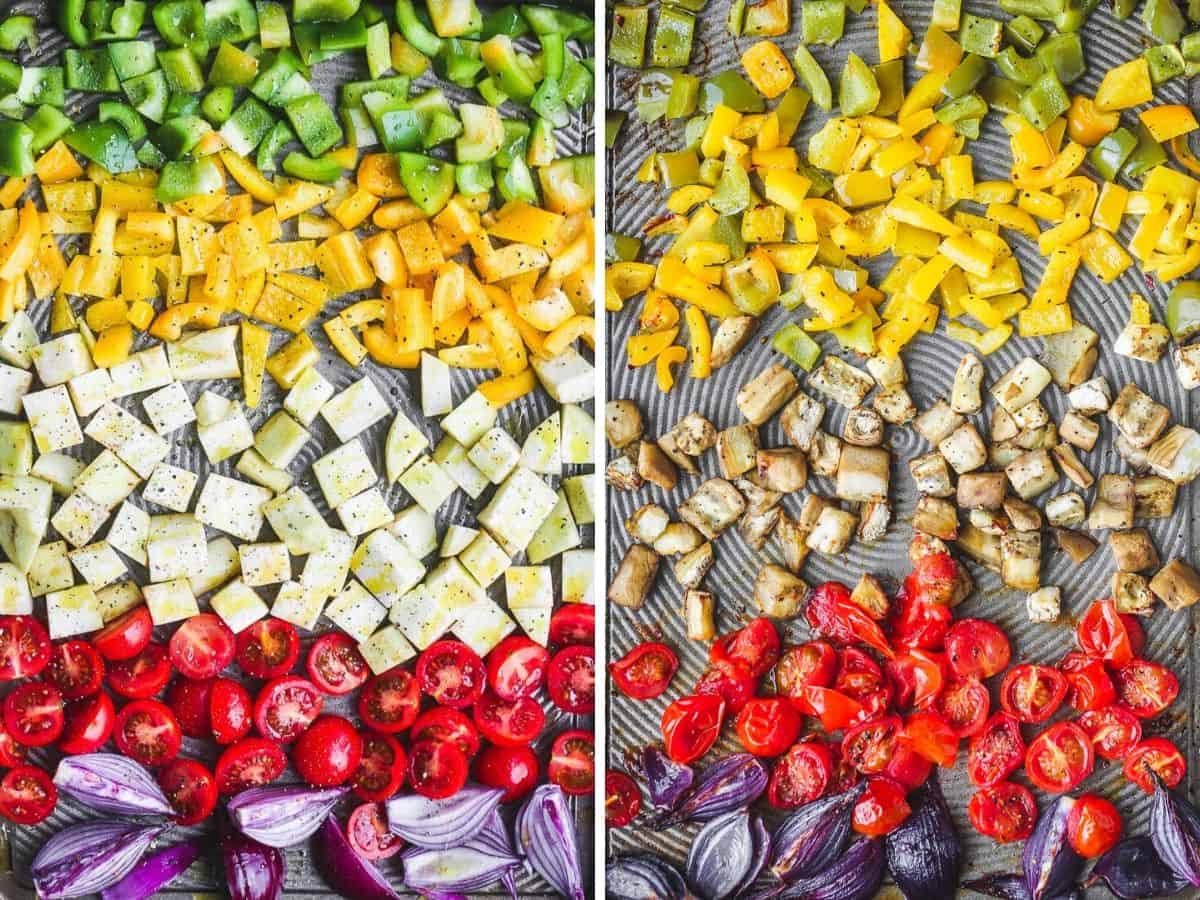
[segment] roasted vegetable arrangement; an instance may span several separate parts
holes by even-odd
[[[333,890],[359,898],[395,898],[400,885],[430,896],[508,888],[528,870],[567,898],[584,896],[572,796],[591,794],[592,734],[570,718],[593,712],[592,552],[579,528],[593,522],[592,203],[592,158],[559,156],[558,146],[591,95],[590,19],[563,9],[515,5],[482,13],[471,0],[378,8],[358,0],[102,2],[51,3],[68,47],[48,59],[38,49],[49,24],[18,13],[0,27],[0,137],[0,445],[0,766],[0,817],[30,828],[48,819],[61,799],[99,815],[50,835],[26,872],[42,897],[151,898],[218,846],[229,893],[237,900],[275,900],[285,888],[284,849],[311,842],[315,864]],[[317,93],[321,65],[336,58],[359,79],[340,83],[336,105]],[[171,835],[172,828],[204,823],[213,839]]]

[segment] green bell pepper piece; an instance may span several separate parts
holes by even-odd
[[[476,86],[476,89],[487,104],[493,107],[498,108],[508,101],[508,95],[501,90],[493,77],[489,75],[479,81]]]
[[[684,68],[689,64],[694,40],[695,16],[689,11],[663,3],[659,8],[659,14],[651,45],[651,65],[664,68]]]
[[[209,71],[207,83],[212,86],[248,87],[256,80],[259,69],[259,60],[227,41],[222,41],[218,48]]]
[[[36,44],[36,20],[30,15],[11,15],[4,19],[0,26],[0,50],[7,52],[16,52],[23,43],[32,50]]]
[[[1020,114],[1020,102],[1023,95],[1023,87],[1017,83],[1008,79],[997,76],[992,76],[985,80],[979,87],[979,93],[990,109],[994,109],[1006,114]]]
[[[159,170],[168,162],[165,158],[153,143],[145,140],[137,150],[137,158],[139,163],[142,167]]]
[[[235,89],[231,86],[218,86],[208,92],[201,102],[201,112],[205,119],[215,127],[221,127],[232,115],[235,99]]]
[[[189,117],[199,116],[200,111],[200,103],[197,97],[186,94],[171,94],[166,107],[166,118]]]
[[[251,40],[259,35],[259,24],[256,10],[251,0],[208,0],[204,5],[205,33],[209,45],[216,45],[224,41],[237,44]]]
[[[757,113],[765,110],[765,102],[763,96],[739,73],[728,69],[702,81],[700,88],[700,110],[706,113],[712,112],[718,105],[724,105],[743,113]]]
[[[441,48],[441,38],[422,22],[418,16],[412,0],[396,0],[395,15],[399,29],[406,40],[427,56],[436,56]]]
[[[290,127],[285,121],[275,122],[258,145],[255,161],[257,168],[264,173],[272,173],[276,171],[278,155],[286,144],[295,139],[295,135]]]
[[[317,23],[308,23],[296,22],[293,27],[293,41],[300,60],[306,66],[311,66],[340,55],[342,51],[330,50],[322,50],[320,45],[322,31],[325,26]]]
[[[549,77],[542,81],[530,102],[530,108],[539,116],[552,122],[556,127],[563,128],[570,124],[571,118],[571,112],[563,97],[559,83],[556,78]]]
[[[542,52],[543,77],[561,79],[564,71],[566,50],[564,41],[561,35],[556,33],[539,35],[539,42]]]
[[[378,79],[371,81],[344,82],[339,88],[341,106],[360,107],[364,106],[364,98],[371,93],[382,93],[401,100],[407,99],[411,84],[411,78],[402,75]]]
[[[502,91],[513,99],[521,103],[528,103],[533,97],[537,89],[535,81],[522,67],[513,46],[511,39],[503,35],[498,35],[480,44],[480,50],[482,59],[489,72],[497,81]]]
[[[620,110],[607,110],[605,114],[605,145],[608,150],[614,147],[621,128],[624,124],[627,118],[627,113]]]
[[[77,47],[89,47],[93,42],[84,21],[85,0],[54,0],[53,7],[55,21],[62,33]]]
[[[568,51],[564,58],[564,71],[560,84],[561,92],[564,99],[572,109],[580,109],[592,96],[594,80],[592,70]]]
[[[371,79],[380,77],[392,69],[392,64],[389,37],[389,29],[386,22],[379,22],[367,27],[366,59]]]
[[[1036,129],[1044,131],[1059,116],[1066,112],[1070,104],[1070,99],[1057,76],[1052,70],[1043,74],[1034,84],[1027,88],[1020,105],[1021,113]]]
[[[1015,16],[1024,15],[1037,20],[1052,20],[1063,8],[1062,0],[999,0],[999,5],[1002,10]]]
[[[33,174],[35,163],[31,146],[34,138],[34,132],[22,122],[0,120],[0,174],[11,177],[23,177]]]
[[[525,18],[516,5],[504,5],[484,15],[481,33],[481,38],[485,40],[499,34],[503,34],[513,38],[519,37],[529,33],[531,29]]]
[[[1192,280],[1183,280],[1176,283],[1169,295],[1165,313],[1165,323],[1174,338],[1181,342],[1200,332],[1200,282]]]
[[[1037,49],[1036,55],[1046,69],[1054,71],[1063,85],[1069,84],[1082,76],[1087,67],[1081,40],[1077,32],[1068,32],[1047,37]]]
[[[302,61],[292,50],[285,49],[280,51],[265,69],[260,65],[260,73],[250,88],[252,94],[269,105],[280,107],[289,101],[315,92],[301,73]]]
[[[1099,6],[1099,0],[1064,0],[1063,7],[1053,18],[1054,27],[1061,33],[1070,32],[1079,30],[1093,11]]]
[[[879,101],[881,93],[873,71],[857,54],[850,52],[848,56],[839,81],[839,108],[843,115],[854,117],[866,115],[874,111]]]
[[[180,116],[169,119],[157,128],[150,138],[167,159],[178,160],[188,155],[204,137],[212,131],[212,126],[206,121],[198,116]]]
[[[282,164],[284,172],[293,177],[309,181],[326,184],[330,184],[337,181],[341,177],[342,169],[338,162],[327,155],[315,159],[294,151],[288,153]]]
[[[260,44],[266,49],[277,49],[291,46],[291,33],[287,12],[282,3],[267,0],[267,2],[256,2],[256,11],[258,19]]]
[[[138,142],[147,136],[147,129],[141,115],[132,107],[125,103],[117,101],[103,101],[99,104],[97,119],[102,122],[114,121],[121,125],[131,141]]]
[[[555,137],[555,126],[547,120],[540,117],[534,120],[526,155],[526,162],[531,167],[539,167],[548,165],[554,161],[557,155],[557,145]]]
[[[107,48],[113,69],[121,82],[156,70],[158,66],[154,45],[150,41],[133,40],[110,43]]]
[[[727,27],[731,35],[735,37],[743,36],[745,25],[745,21],[746,0],[731,0],[726,19]]]
[[[342,22],[324,24],[319,29],[319,46],[322,51],[346,51],[364,49],[367,43],[367,31],[364,16],[359,12]]]
[[[79,91],[113,93],[120,93],[120,85],[107,50],[103,49],[82,50],[68,47],[63,53],[65,83],[67,88]]]
[[[821,347],[796,323],[788,323],[779,329],[772,338],[771,344],[772,348],[806,371],[811,371],[821,356]]]
[[[314,94],[292,100],[284,105],[284,111],[296,134],[310,155],[319,156],[343,141],[343,133],[332,110],[320,95]]]
[[[538,196],[532,173],[527,164],[523,158],[515,158],[509,168],[501,170],[497,188],[502,198],[506,201],[523,201],[533,204],[538,203]]]
[[[469,196],[490,192],[495,184],[491,160],[481,162],[460,164],[456,166],[455,174],[457,191]]]
[[[197,93],[205,87],[205,79],[195,54],[187,46],[173,49],[159,51],[157,55],[170,90],[177,93]]]
[[[376,133],[386,150],[393,152],[419,149],[426,126],[425,117],[417,110],[413,109],[407,101],[381,93],[370,93],[364,99],[364,105],[370,117]]]
[[[782,95],[775,109],[775,113],[778,120],[781,144],[785,145],[790,142],[799,126],[809,105],[811,98],[807,91],[802,88],[793,86]],[[875,68],[876,78],[881,88],[881,104],[884,86],[880,78],[880,70],[883,66]],[[902,89],[903,69],[902,61],[896,60],[902,64],[899,69]]]
[[[1014,47],[1006,47],[995,59],[997,67],[1004,77],[1025,86],[1029,86],[1036,82],[1045,72],[1045,67],[1038,56],[1024,57],[1019,54]]]
[[[980,118],[987,113],[987,104],[980,95],[972,93],[946,102],[935,110],[935,114],[939,122],[952,125],[960,121]]]
[[[802,45],[818,44],[831,45],[836,44],[844,33],[846,5],[840,0],[803,0],[801,7],[802,11]]]
[[[672,190],[682,186],[699,183],[700,160],[694,148],[659,153],[654,156],[660,179],[659,183],[665,188]]]
[[[961,18],[961,0],[933,0],[931,15],[931,21],[940,24],[944,28],[951,31],[956,30]],[[953,23],[954,27],[947,27],[946,23]]]
[[[442,110],[437,110],[428,116],[424,133],[422,137],[422,147],[428,149],[457,138],[463,133],[463,126],[459,119],[452,114]]]
[[[999,20],[967,13],[962,16],[958,39],[964,51],[988,58],[994,58],[1000,51],[1003,38],[1003,25]]]
[[[200,0],[165,0],[155,4],[152,10],[152,18],[158,32],[169,45],[176,47],[189,47],[200,55],[207,55],[208,45],[204,8]]]
[[[22,68],[11,60],[0,58],[0,95],[8,95],[13,94],[19,89],[22,78]]]
[[[793,64],[800,78],[804,83],[813,101],[822,109],[828,111],[832,110],[832,90],[828,77],[816,59],[803,43],[796,47],[793,59]]]
[[[121,174],[138,168],[138,161],[131,141],[121,126],[114,122],[103,122],[93,121],[77,125],[62,138],[67,146],[94,162],[111,174]]]
[[[453,164],[421,154],[402,152],[397,155],[400,178],[411,199],[428,216],[434,216],[444,207],[453,194],[456,185],[455,168]]]
[[[542,35],[553,33],[561,35],[566,41],[575,38],[585,41],[590,40],[593,34],[593,23],[590,17],[578,14],[565,8],[530,5],[521,5],[520,10],[522,16],[535,34]]]
[[[1185,60],[1179,48],[1172,44],[1160,44],[1146,49],[1143,54],[1147,61],[1152,83],[1157,85],[1184,74],[1186,70]]]
[[[26,108],[15,94],[10,94],[0,98],[0,116],[11,119],[20,120],[25,116]]]
[[[1145,27],[1155,38],[1164,43],[1175,43],[1181,38],[1187,23],[1174,0],[1147,0],[1142,10],[1142,20]]]
[[[293,21],[298,22],[340,22],[348,19],[359,11],[361,0],[295,0],[293,10]]]
[[[54,66],[42,67],[24,66],[22,70],[21,81],[17,91],[17,96],[21,102],[30,105],[47,104],[61,108],[65,106],[65,98],[64,75],[62,67]]]
[[[698,76],[680,72],[672,74],[665,115],[669,119],[687,118],[696,112],[699,93],[700,80]]]
[[[1180,48],[1183,58],[1188,62],[1200,62],[1200,31],[1188,35],[1183,38],[1180,43]]]
[[[1026,53],[1033,52],[1045,35],[1045,30],[1038,22],[1026,15],[1020,15],[1005,22],[1004,29],[1005,35],[1014,46]]]
[[[1114,182],[1137,145],[1139,139],[1125,127],[1120,127],[1104,137],[1089,151],[1088,158],[1095,172],[1106,181]]]
[[[957,119],[952,126],[955,132],[969,139],[976,139],[979,137],[982,125],[982,117],[969,118]]]
[[[609,58],[618,64],[632,68],[641,68],[645,61],[645,46],[649,28],[649,6],[617,5],[613,10],[611,37],[608,46]]]
[[[25,121],[26,126],[32,131],[34,136],[31,146],[32,151],[37,154],[48,148],[74,127],[74,122],[65,115],[61,110],[49,105],[41,105]]]
[[[1167,153],[1159,142],[1155,140],[1143,123],[1139,121],[1135,127],[1135,133],[1137,137],[1137,144],[1122,168],[1122,174],[1131,179],[1138,178],[1154,167],[1165,164],[1167,160]]]
[[[177,202],[192,197],[215,193],[224,188],[224,178],[212,155],[189,161],[168,161],[162,166],[156,191],[156,200],[164,204]]]
[[[635,107],[639,117],[644,122],[654,122],[666,117],[673,77],[672,74],[664,70],[648,69],[642,72],[635,101]]]
[[[687,120],[684,125],[684,137],[683,146],[698,149],[712,117],[705,115],[698,115]],[[713,187],[719,179],[721,172],[721,163],[719,159],[712,159],[701,163],[701,183]],[[705,165],[709,162],[716,163],[717,169],[710,166],[706,169]]]
[[[479,42],[460,38],[448,38],[443,40],[443,49],[437,60],[438,69],[446,80],[464,87],[473,87],[480,73],[484,68],[479,47]]]
[[[954,99],[970,93],[979,85],[990,72],[989,62],[983,57],[973,53],[965,55],[958,65],[950,73],[942,87],[942,93],[946,98]]]
[[[712,229],[712,239],[725,245],[729,250],[732,259],[740,259],[746,255],[746,244],[741,235],[742,214],[721,215]]]
[[[639,238],[622,234],[609,232],[606,236],[605,245],[605,258],[608,263],[623,261],[636,261],[639,257],[642,243]]]
[[[494,160],[497,167],[506,169],[512,166],[514,160],[525,157],[531,132],[529,124],[522,120],[508,119],[503,121],[504,133],[504,140]]]
[[[169,91],[165,75],[161,70],[155,70],[144,75],[129,79],[122,83],[122,89],[132,106],[145,117],[156,122],[162,122],[166,116],[166,112],[169,99]]]
[[[725,165],[721,176],[708,202],[712,208],[723,215],[730,215],[742,212],[751,205],[751,187],[746,169],[739,165]]]

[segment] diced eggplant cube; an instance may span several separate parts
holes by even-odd
[[[815,526],[806,539],[806,544],[811,550],[828,555],[837,555],[845,550],[854,534],[857,518],[854,514],[832,506],[827,506],[822,510]]]
[[[1170,415],[1168,409],[1143,392],[1134,383],[1129,383],[1121,391],[1113,402],[1107,413],[1108,417],[1131,445],[1137,448],[1148,448],[1158,437],[1167,425]]]
[[[199,608],[186,577],[144,586],[143,593],[154,624],[158,626],[183,620],[199,614]]]
[[[913,420],[913,428],[928,442],[934,446],[939,445],[964,424],[965,418],[952,410],[948,403],[944,401],[939,401]]]
[[[1001,577],[1005,584],[1014,588],[1029,591],[1036,590],[1040,585],[1041,537],[1039,532],[1022,532],[1010,531],[1000,537],[1001,567]]]
[[[731,479],[754,469],[756,464],[756,455],[760,445],[757,426],[753,424],[742,424],[725,429],[718,434],[716,448],[722,475],[727,479]]]
[[[1200,473],[1200,433],[1181,425],[1174,425],[1148,448],[1147,461],[1151,469],[1158,475],[1178,485],[1186,484],[1194,480]]]
[[[678,512],[683,520],[692,525],[710,540],[735,523],[746,509],[746,502],[740,493],[728,480],[714,477],[702,483],[691,496],[678,507]]]
[[[1055,485],[1059,480],[1059,475],[1049,454],[1044,450],[1032,450],[1023,454],[1011,462],[1005,469],[1005,474],[1017,495],[1026,500],[1032,499]]]
[[[266,604],[257,593],[240,579],[235,579],[215,594],[209,601],[209,605],[236,635],[258,621],[267,616],[269,610]]]
[[[785,407],[781,416],[780,423],[786,437],[797,448],[806,453],[810,451],[815,437],[820,430],[825,411],[825,405],[802,392],[798,392],[791,402]]]
[[[1194,605],[1200,598],[1200,575],[1188,564],[1180,558],[1174,558],[1155,574],[1149,584],[1150,589],[1170,610],[1178,610]]]
[[[194,472],[164,463],[160,463],[143,489],[142,496],[144,500],[177,512],[186,512],[188,508],[199,477]]]
[[[956,502],[959,507],[970,510],[976,509],[997,510],[1003,505],[1007,489],[1007,478],[1004,472],[973,472],[962,475],[957,481]]]
[[[956,506],[948,500],[929,496],[921,496],[918,500],[913,513],[912,526],[915,530],[936,536],[944,540],[955,540],[958,532],[958,518]]]
[[[263,525],[265,505],[273,499],[273,493],[266,488],[211,473],[207,478],[195,507],[195,517],[204,524],[246,541],[256,541]]]
[[[735,402],[745,418],[753,425],[762,425],[783,407],[799,389],[799,384],[794,374],[782,365],[773,363],[759,373],[742,387],[736,395]]]
[[[1061,613],[1061,589],[1056,586],[1045,586],[1030,592],[1027,596],[1026,604],[1028,617],[1032,623],[1052,623],[1057,621]]]
[[[1134,518],[1134,492],[1133,479],[1127,476],[1114,474],[1103,474],[1097,481],[1095,497],[1086,523],[1089,530],[1124,530],[1132,527]]]
[[[626,551],[611,581],[607,596],[610,602],[627,608],[640,609],[644,604],[654,583],[658,571],[660,556],[651,549],[640,544],[632,544]]]
[[[974,424],[966,422],[937,444],[939,451],[958,474],[974,471],[987,463],[987,449]]]
[[[166,435],[195,421],[197,417],[186,390],[180,382],[173,382],[143,398],[142,403],[152,426],[161,435]]]

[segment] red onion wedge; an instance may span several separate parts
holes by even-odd
[[[234,831],[228,831],[221,839],[222,856],[231,900],[278,900],[282,895],[285,876],[285,864],[282,851],[262,844]]]
[[[202,843],[198,838],[168,847],[142,859],[122,880],[101,892],[101,900],[147,900],[185,871],[198,859],[202,851]]]
[[[515,834],[518,847],[524,851],[531,866],[561,894],[569,900],[584,900],[581,867],[575,833],[575,826],[563,792],[557,785],[544,784],[535,789],[518,814],[515,825]]]
[[[299,844],[315,833],[328,816],[334,805],[349,789],[345,787],[327,788],[312,788],[300,785],[256,787],[240,792],[227,803],[227,810],[236,829],[256,841],[271,847],[284,848]]]
[[[65,757],[59,763],[53,780],[58,789],[97,811],[123,815],[173,815],[174,811],[155,779],[142,765],[130,758],[112,753],[92,753]]]
[[[354,850],[334,816],[329,815],[317,831],[314,843],[314,861],[318,870],[332,888],[344,896],[362,900],[399,900],[399,896],[375,866]]]
[[[50,838],[35,857],[31,869],[34,884],[42,900],[56,900],[97,893],[121,880],[135,867],[155,838],[168,829],[166,825],[144,826],[114,820],[84,822],[67,827]]]
[[[442,896],[449,893],[482,891],[500,881],[516,899],[514,874],[521,866],[522,860],[514,851],[510,837],[498,812],[493,810],[476,836],[461,847],[442,850],[432,850],[416,847],[408,848],[403,855],[406,886],[426,896]]]
[[[499,804],[504,792],[500,789],[491,789],[469,784],[450,798],[436,800],[415,794],[393,796],[386,803],[390,830],[410,844],[428,849],[447,849],[460,846],[475,837]]]

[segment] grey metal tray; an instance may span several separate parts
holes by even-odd
[[[754,337],[733,361],[706,380],[693,380],[678,366],[676,387],[665,396],[655,385],[653,367],[629,368],[624,349],[626,339],[637,330],[638,299],[607,319],[609,357],[607,399],[633,398],[642,409],[651,437],[665,432],[689,411],[698,410],[720,429],[744,421],[733,400],[739,387],[771,362],[788,362],[769,347],[769,338],[791,315],[777,307],[764,316]],[[627,752],[660,739],[659,719],[667,703],[687,692],[706,667],[707,645],[688,641],[680,613],[682,593],[670,572],[661,575],[644,609],[609,608],[609,658],[616,659],[640,642],[657,635],[677,649],[682,666],[665,697],[634,702],[613,688],[608,692],[609,766],[623,768]],[[977,589],[955,614],[996,620],[1014,640],[1014,661],[1053,662],[1074,646],[1073,625],[1092,600],[1105,596],[1114,564],[1105,546],[1082,565],[1074,565],[1047,540],[1041,581],[1063,589],[1063,617],[1057,625],[1033,625],[1027,620],[1023,594],[1004,588],[996,575],[970,563]],[[608,230],[634,236],[653,215],[666,211],[657,185],[637,183],[634,172],[650,151],[680,147],[683,122],[642,124],[634,110],[638,73],[612,65],[606,87],[609,107],[630,112],[614,150],[609,152]],[[864,571],[891,576],[893,586],[910,569],[906,551],[915,496],[906,461],[932,449],[910,429],[888,426],[886,442],[894,453],[891,483],[893,522],[885,538],[869,545],[856,540],[837,560],[812,553],[801,575],[809,585],[835,579],[852,585]],[[1147,621],[1147,656],[1172,666],[1183,684],[1182,696],[1164,716],[1145,725],[1147,735],[1165,734],[1177,742],[1193,768],[1188,784],[1196,784],[1197,652],[1193,614],[1159,609]],[[728,632],[755,615],[752,584],[763,563],[780,560],[771,541],[762,552],[752,551],[732,529],[715,542],[716,562],[705,583],[718,599],[718,633]],[[1109,347],[1128,318],[1128,296],[1137,290],[1148,298],[1161,322],[1167,292],[1134,268],[1107,287],[1081,268],[1070,296],[1075,317],[1101,334],[1101,348]],[[1150,43],[1136,16],[1121,23],[1102,5],[1082,31],[1089,69],[1070,91],[1093,95],[1105,70],[1140,53]],[[969,347],[947,338],[940,323],[936,334],[919,336],[903,353],[918,410],[948,396],[957,364]],[[1166,358],[1154,366],[1102,351],[1097,371],[1117,389],[1131,380],[1170,408],[1173,422],[1195,425],[1200,402],[1181,388]],[[966,805],[972,791],[961,763],[941,778],[966,851],[967,875],[1019,868],[1021,844],[1001,847],[978,835],[966,821]],[[730,69],[741,71],[740,56],[756,39],[732,37],[725,26],[729,0],[711,0],[697,19],[697,38],[689,71],[704,76]],[[641,504],[655,500],[672,510],[704,478],[718,474],[712,452],[701,461],[702,478],[684,476],[670,495],[651,485],[635,492],[608,491],[610,575],[631,541],[621,523]],[[1174,518],[1147,523],[1164,561],[1178,555],[1195,563],[1196,487],[1180,490]],[[876,17],[870,4],[859,16],[847,11],[846,35],[835,47],[811,47],[833,83],[849,51],[876,62]],[[609,830],[608,855],[650,849],[681,863],[696,828],[654,832],[639,821],[632,828]],[[1145,833],[1149,799],[1123,780],[1118,764],[1101,762],[1082,788],[1111,796],[1126,815],[1126,833]],[[968,144],[977,179],[1007,179],[1011,155],[997,115],[990,115],[980,139]],[[1014,338],[984,361],[989,384],[1023,356],[1039,354],[1042,340]],[[1125,470],[1106,424],[1100,444],[1082,457],[1094,475]],[[931,4],[917,0],[890,3],[919,41],[928,24]],[[1031,292],[1044,264],[1029,240],[1014,236],[1012,243]],[[811,105],[792,144],[802,149],[826,118],[824,112]],[[1181,77],[1156,88],[1156,102],[1188,103],[1188,82]],[[800,4],[793,4],[791,33],[775,40],[790,58],[799,41]],[[781,622],[785,645],[808,639],[803,620]],[[1063,392],[1052,386],[1042,398],[1057,421],[1066,407]],[[786,446],[777,417],[762,429],[763,446]],[[846,411],[830,403],[824,429],[839,434]],[[968,2],[963,10],[1007,19],[994,2]],[[740,747],[728,728],[716,748],[702,763]],[[657,261],[669,239],[647,241],[643,259]],[[891,266],[892,256],[871,262],[872,284]],[[832,496],[831,480],[812,478],[808,490]],[[819,338],[824,349],[853,361],[830,336]],[[797,513],[803,496],[790,495],[783,506]],[[1128,218],[1118,238],[1126,243],[1133,231]],[[1064,479],[1051,494],[1072,488]],[[916,77],[909,56],[908,85]],[[983,414],[973,420],[986,433]]]
[[[358,370],[350,366],[332,347],[319,323],[369,293],[360,292],[335,299],[308,331],[321,353],[320,371],[339,391],[368,374],[394,408],[420,423],[434,446],[442,435],[437,423],[422,417],[417,372],[378,366],[368,358]],[[67,824],[96,816],[69,797],[60,797],[55,814],[39,826],[29,828],[0,822],[0,900],[17,900],[28,883],[28,865],[45,840]],[[339,444],[328,424],[319,418],[309,427],[312,437],[288,469],[331,524],[338,525],[310,471],[311,463]],[[58,60],[66,40],[53,25],[48,2],[41,0],[0,3],[0,14],[26,13],[38,16],[40,44],[35,54],[23,49],[17,59],[26,65],[51,64]],[[336,895],[315,870],[306,844],[287,850],[285,896],[299,900]],[[224,896],[225,890],[218,854],[205,855],[159,897]],[[313,66],[311,81],[328,102],[335,103],[339,84],[369,78],[362,54],[348,53]],[[191,425],[168,436],[172,444],[169,462],[205,476],[213,472],[236,478],[234,458],[213,467],[197,441]],[[520,443],[556,406],[541,389],[502,410],[499,423]],[[561,156],[593,151],[593,117],[590,103],[556,136]],[[545,764],[553,738],[566,728],[593,728],[594,717],[566,715],[546,700],[547,725],[533,748]],[[470,524],[491,497],[491,488],[475,501],[459,490],[437,513],[439,533],[453,523]],[[593,804],[590,797],[570,798],[578,830],[585,884],[591,881]],[[284,392],[269,378],[265,378],[260,406],[246,412],[255,431],[281,404]],[[390,417],[361,435],[377,472],[384,472],[383,448]],[[439,80],[430,70],[416,82],[420,87],[442,86],[452,103],[480,102],[476,93]],[[520,897],[551,898],[558,896],[540,876],[528,872],[517,879]],[[206,388],[241,401],[241,384],[230,380],[187,384],[193,403]],[[453,394],[457,403],[491,372],[454,369]],[[185,737],[182,754],[214,765],[219,752],[214,743]],[[73,119],[99,101],[98,96],[69,93],[66,111]],[[357,720],[352,697],[327,697],[325,710]],[[37,301],[28,311],[42,334],[48,333],[50,301]],[[399,510],[413,502],[401,487],[381,485],[390,508]],[[214,834],[210,821],[199,826],[175,829],[167,839]],[[380,865],[394,886],[401,890],[401,865],[398,855]],[[118,402],[144,421],[140,395]],[[315,634],[304,636],[301,659],[311,641],[334,626],[323,618]],[[74,451],[91,460],[101,448],[91,439]],[[272,350],[277,350],[291,335],[273,328]],[[148,583],[147,572],[125,559],[138,583]],[[584,546],[594,546],[594,527],[581,527]],[[334,810],[342,820],[357,803],[352,798]],[[572,42],[575,54],[592,56],[592,46]],[[158,39],[148,17],[140,38]],[[294,219],[285,223],[285,240],[295,239]],[[567,476],[590,471],[590,466],[566,467]],[[502,584],[496,583],[490,592],[503,606]],[[47,754],[36,759],[53,767],[58,754]],[[290,766],[279,782],[298,780]],[[87,303],[76,297],[72,306],[81,314]],[[560,588],[559,567],[554,564],[555,589]],[[503,895],[499,886],[479,896]],[[506,104],[505,115],[518,115],[518,109]],[[159,630],[156,639],[169,637],[170,628]],[[155,343],[144,336],[135,349]],[[86,252],[86,243],[74,238],[74,245]],[[11,876],[2,872],[11,858]],[[136,491],[130,502],[143,503]],[[236,666],[225,673],[238,677]],[[198,598],[204,609],[208,594]],[[252,693],[259,683],[248,681]],[[219,534],[208,528],[210,540]]]

